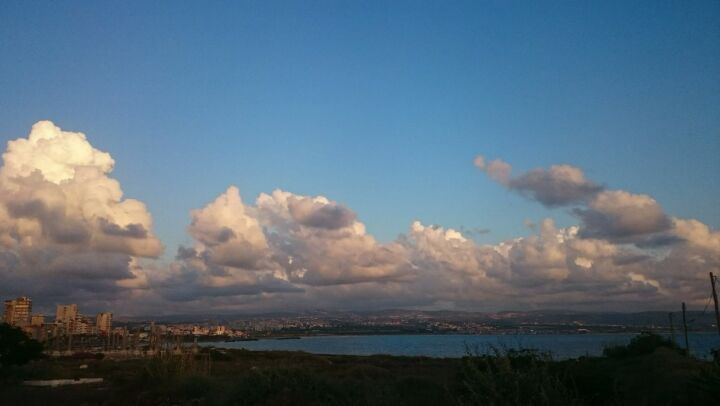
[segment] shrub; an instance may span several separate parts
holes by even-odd
[[[213,388],[212,380],[205,376],[197,375],[193,375],[180,379],[178,387],[179,386],[181,398],[188,399],[195,399],[202,398],[208,394]]]
[[[678,345],[669,339],[656,334],[644,332],[633,338],[628,345],[623,345],[607,347],[603,351],[603,355],[610,358],[619,358],[634,357],[653,353],[658,348],[668,348],[681,354],[685,354],[685,350],[680,348]]]
[[[202,375],[207,372],[203,362],[190,354],[177,355],[171,354],[160,354],[155,356],[146,362],[144,370],[144,377],[153,381],[167,382],[171,382],[192,376]]]
[[[247,376],[240,379],[235,383],[235,388],[231,401],[247,405],[270,404],[350,404],[349,399],[356,397],[350,387],[342,387],[311,370],[292,368],[276,368],[264,370],[255,370]]]
[[[459,402],[466,404],[501,405],[570,405],[579,403],[577,396],[572,386],[566,384],[567,380],[555,370],[551,368],[553,361],[549,353],[527,350],[499,349],[491,346],[491,355],[480,355],[478,351],[473,352],[469,351],[467,356],[463,360],[463,366],[462,377],[463,389]]]
[[[716,349],[712,351],[713,359],[711,365],[701,371],[693,383],[696,388],[702,393],[709,397],[716,404],[720,404],[720,349]]]
[[[14,365],[22,365],[34,360],[42,357],[43,347],[41,343],[29,337],[20,329],[9,325],[5,323],[0,323],[0,367],[4,367]]]

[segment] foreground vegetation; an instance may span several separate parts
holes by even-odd
[[[549,355],[529,350],[519,351],[496,349],[490,352],[468,349],[468,356],[461,359],[441,359],[421,357],[315,355],[297,352],[228,350],[209,349],[195,356],[169,356],[143,360],[75,359],[41,359],[22,366],[9,365],[0,369],[0,399],[2,404],[80,404],[207,405],[226,404],[249,405],[403,405],[444,404],[531,405],[555,405],[568,404],[587,405],[630,404],[649,405],[720,404],[720,356],[711,362],[688,357],[672,343],[656,335],[641,335],[626,346],[605,349],[605,356],[555,362]],[[103,384],[45,388],[21,386],[22,379],[101,377],[106,380]]]

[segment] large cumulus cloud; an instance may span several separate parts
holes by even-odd
[[[643,293],[645,301],[634,298],[645,307],[671,303],[680,300],[695,300],[698,304],[705,298],[707,273],[720,266],[720,233],[697,220],[676,218],[668,215],[657,201],[650,196],[621,190],[609,190],[587,179],[581,169],[567,165],[556,165],[548,169],[538,168],[515,177],[510,177],[511,165],[497,159],[507,176],[498,177],[482,156],[475,158],[475,165],[495,181],[548,207],[572,207],[571,211],[580,221],[579,226],[565,230],[565,235],[552,239],[546,222],[539,236],[519,239],[514,243],[515,257],[511,259],[516,270],[527,270],[535,277],[545,272],[567,281],[574,281],[569,285],[563,284],[559,294],[570,297],[573,291],[582,292],[584,288],[594,288],[593,292],[583,296],[589,304],[593,295],[620,302],[627,301],[630,296]],[[522,246],[523,255],[516,255]],[[583,269],[588,272],[572,272]]]
[[[0,274],[7,282],[0,287],[1,293],[19,292],[36,293],[39,299],[46,296],[69,297],[79,290],[91,292],[116,292],[122,290],[121,281],[136,278],[130,267],[135,257],[157,257],[164,249],[152,231],[152,219],[145,205],[136,199],[124,199],[119,182],[109,176],[115,164],[110,155],[93,147],[83,133],[64,131],[48,120],[35,123],[27,137],[8,142],[0,172],[0,258]]]
[[[222,266],[249,269],[255,269],[267,267],[266,262],[270,254],[267,240],[253,209],[245,206],[236,187],[229,187],[226,192],[222,194],[202,209],[192,210],[191,215],[192,221],[188,229],[191,236],[197,240],[199,248],[211,263]]]
[[[629,305],[645,309],[671,306],[680,298],[691,303],[701,303],[705,298],[707,270],[720,264],[720,233],[695,220],[669,219],[651,197],[599,190],[581,208],[603,213],[615,223],[601,226],[607,233],[592,233],[591,222],[583,222],[578,226],[559,229],[551,218],[542,220],[535,234],[493,244],[478,244],[460,231],[414,221],[406,232],[390,243],[380,243],[367,232],[352,210],[323,196],[303,196],[280,190],[260,195],[252,206],[243,204],[237,188],[232,187],[202,209],[192,211],[191,233],[198,241],[195,247],[181,249],[175,266],[186,282],[178,295],[178,279],[165,284],[172,299],[195,304],[203,297],[226,309],[266,310],[288,308],[365,308],[404,307],[480,309],[560,307],[622,309]],[[673,238],[672,243],[659,246],[626,239],[627,235],[642,235],[650,233]],[[221,254],[228,247],[249,261],[226,261],[229,255]],[[637,213],[630,209],[636,206],[642,207]]]
[[[364,225],[355,219],[355,214],[344,206],[321,196],[302,196],[279,190],[259,196],[254,205],[245,205],[237,188],[232,186],[203,208],[191,211],[192,220],[188,230],[197,243],[192,247],[180,247],[176,262],[170,266],[175,270],[170,277],[158,284],[163,293],[176,300],[193,300],[205,296],[232,296],[296,292],[302,292],[314,286],[339,285],[402,278],[407,265],[402,246],[398,244],[380,244],[371,236],[366,234]]]
[[[224,309],[265,310],[271,309],[420,307],[427,308],[489,309],[567,307],[582,309],[655,309],[673,306],[680,300],[699,305],[707,298],[707,272],[720,265],[720,234],[697,220],[672,218],[650,196],[608,189],[586,178],[579,168],[560,164],[547,169],[538,169],[513,177],[511,165],[499,160],[488,162],[479,156],[474,163],[497,182],[548,207],[570,207],[579,220],[579,225],[559,229],[551,218],[541,220],[536,233],[493,244],[479,244],[460,231],[415,220],[395,241],[381,243],[369,234],[353,210],[324,196],[304,196],[280,190],[258,196],[253,205],[243,203],[237,188],[231,187],[202,209],[192,210],[190,232],[197,242],[193,248],[181,248],[169,278],[159,285],[168,299],[193,306],[202,303]]]
[[[584,309],[652,309],[672,307],[680,300],[701,306],[707,297],[707,272],[720,267],[720,233],[697,220],[672,217],[651,196],[610,189],[588,178],[579,167],[563,164],[516,174],[508,162],[477,157],[473,164],[502,186],[547,207],[568,209],[578,220],[577,226],[559,228],[552,219],[542,219],[533,233],[493,244],[478,244],[468,233],[416,220],[395,241],[378,241],[366,228],[358,214],[348,206],[324,196],[309,196],[281,190],[261,194],[253,201],[245,202],[237,187],[231,186],[203,206],[191,211],[187,231],[194,243],[178,248],[176,258],[166,261],[155,259],[164,249],[154,234],[150,213],[141,201],[124,198],[119,183],[109,176],[115,163],[110,155],[93,147],[83,134],[63,131],[50,122],[38,122],[27,137],[8,142],[0,173],[0,296],[31,295],[39,302],[54,303],[68,300],[121,313],[162,313],[255,311],[330,308],[348,309],[406,307],[488,310],[558,307]]]
[[[366,233],[365,225],[355,219],[354,213],[347,208],[324,197],[299,196],[285,191],[277,190],[270,194],[260,194],[256,203],[260,218],[265,226],[274,249],[278,263],[282,265],[290,280],[312,285],[328,285],[377,280],[397,279],[404,276],[405,255],[401,246],[395,243],[385,244],[378,243],[373,236]]]

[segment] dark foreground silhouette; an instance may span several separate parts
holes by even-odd
[[[24,404],[179,405],[367,405],[481,404],[490,405],[706,405],[720,404],[720,357],[717,352],[714,361],[705,361],[686,356],[683,351],[671,342],[656,335],[645,334],[637,337],[629,345],[605,349],[604,356],[554,361],[550,355],[530,350],[468,349],[468,355],[461,359],[441,359],[421,357],[316,355],[296,352],[259,352],[207,349],[200,354],[181,356],[160,356],[150,359],[119,360],[101,359],[91,354],[63,359],[39,359],[22,366],[6,365],[0,368],[0,405]],[[103,377],[104,383],[46,388],[24,386],[21,381],[35,379]]]

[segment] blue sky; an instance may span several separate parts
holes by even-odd
[[[126,195],[146,202],[170,257],[179,243],[192,243],[185,231],[191,209],[203,206],[234,183],[247,203],[276,188],[307,195],[324,195],[351,207],[379,240],[391,241],[414,220],[456,228],[488,228],[491,232],[476,238],[481,242],[494,242],[528,233],[522,222],[552,216],[563,226],[578,222],[560,209],[551,210],[511,193],[486,178],[471,165],[476,154],[505,159],[520,171],[563,162],[583,168],[589,178],[614,188],[652,195],[671,215],[697,219],[717,229],[720,223],[720,5],[714,2],[337,2],[38,2],[0,2],[0,142],[26,136],[33,122],[48,118],[66,130],[85,132],[94,146],[111,154],[117,163],[114,173]]]

